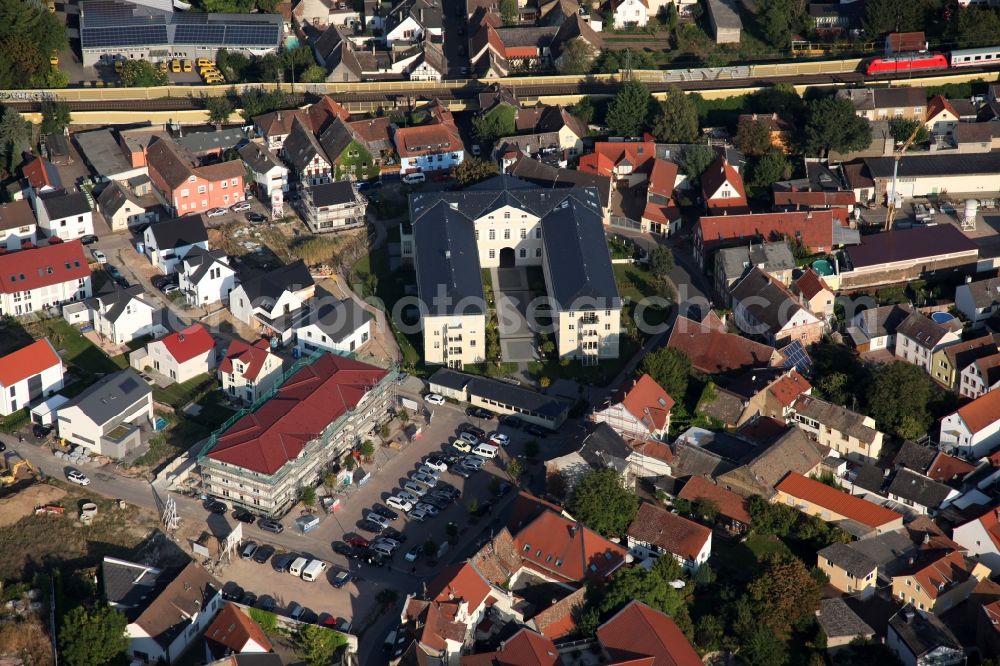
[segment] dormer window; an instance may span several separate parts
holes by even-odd
[[[523,552],[527,553],[530,552],[531,548],[531,545],[529,544],[525,544],[523,548]]]

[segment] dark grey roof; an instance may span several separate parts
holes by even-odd
[[[428,380],[429,384],[434,385],[443,386],[451,390],[460,391],[464,389],[472,377],[468,375],[445,368],[439,368]]]
[[[81,191],[68,192],[64,190],[41,193],[39,196],[48,214],[50,221],[89,213],[91,209],[86,196]]]
[[[885,473],[883,469],[871,463],[865,463],[858,468],[853,482],[855,486],[876,494],[881,494],[885,479]]]
[[[912,340],[918,345],[929,350],[934,349],[944,336],[948,334],[949,330],[920,312],[912,312],[897,328],[897,335],[902,335]]]
[[[977,252],[977,245],[950,223],[930,226],[923,226],[897,230],[864,236],[860,245],[845,250],[854,269],[895,262],[908,261],[954,253]]]
[[[110,322],[115,322],[125,311],[127,307],[132,301],[136,300],[150,308],[154,307],[139,297],[143,292],[141,285],[134,285],[127,288],[118,288],[117,286],[111,291],[96,295],[93,300],[99,303],[100,307],[105,310],[103,317]]]
[[[319,137],[319,143],[323,150],[329,162],[332,164],[336,162],[344,151],[354,140],[354,136],[343,119],[337,116],[331,122],[323,131]]]
[[[494,379],[476,376],[471,378],[467,385],[469,394],[515,407],[527,413],[536,414],[551,420],[558,420],[564,417],[568,410],[568,404],[532,390]]]
[[[912,306],[908,304],[896,304],[874,308],[870,308],[861,312],[857,317],[863,320],[868,332],[871,337],[881,337],[894,335],[899,324],[908,317],[913,310]]]
[[[766,388],[772,383],[788,372],[786,368],[777,368],[768,367],[762,368],[748,369],[725,386],[725,391],[747,400]]]
[[[876,632],[866,623],[840,598],[821,599],[818,620],[824,632],[828,638],[839,638],[854,637],[871,638]]]
[[[873,444],[878,432],[874,428],[864,425],[865,416],[841,406],[821,400],[812,396],[803,396],[796,401],[794,408],[797,413],[812,419],[823,425],[828,426],[868,444]]]
[[[222,151],[229,149],[238,149],[247,142],[246,134],[242,128],[231,128],[215,131],[190,133],[176,138],[176,142],[194,154],[218,150]]]
[[[326,156],[323,150],[310,129],[306,126],[296,117],[293,122],[292,130],[284,142],[282,150],[287,161],[298,174],[306,168],[316,155]]]
[[[746,276],[733,286],[731,291],[734,302],[744,302],[745,310],[758,322],[765,326],[768,333],[777,334],[785,324],[803,308],[787,289],[768,274],[754,266]]]
[[[725,473],[735,468],[734,464],[723,459],[719,456],[706,450],[699,446],[691,444],[678,444],[675,448],[675,455],[674,460],[671,464],[673,475],[678,478],[683,478],[693,476],[703,476],[712,478]]]
[[[275,167],[282,167],[284,166],[272,152],[265,147],[256,143],[250,142],[239,149],[239,153],[243,161],[254,171],[258,173],[265,173]]]
[[[1000,278],[991,278],[989,279],[972,282],[964,285],[960,285],[957,289],[963,289],[968,290],[976,308],[981,309],[987,308],[999,302],[1000,302]]]
[[[302,260],[298,260],[290,264],[276,268],[268,272],[246,279],[241,285],[251,304],[255,306],[259,305],[262,301],[275,302],[286,290],[297,291],[313,285],[314,281]]]
[[[845,571],[851,576],[857,578],[863,578],[877,569],[877,563],[865,554],[854,549],[843,543],[834,543],[819,551],[818,555]]]
[[[126,203],[130,203],[140,209],[146,209],[130,190],[118,181],[113,181],[107,185],[98,198],[97,202],[102,211],[106,215],[112,215],[118,212]]]
[[[296,324],[296,329],[308,326],[315,325],[336,344],[353,334],[362,325],[373,318],[371,314],[362,308],[352,299],[346,299],[333,303],[324,303],[318,308],[312,311],[306,319]]]
[[[110,605],[124,613],[130,622],[134,620],[155,597],[155,593],[165,580],[164,572],[157,568],[113,558],[105,557],[102,562],[100,576],[103,597]]]
[[[903,569],[909,566],[907,558],[916,551],[917,547],[911,539],[902,532],[894,531],[852,542],[849,546],[851,549],[868,557],[878,565],[879,573],[886,576],[893,576]]]
[[[126,369],[104,377],[65,404],[61,409],[77,407],[89,418],[97,424],[103,424],[118,416],[127,408],[152,393],[150,386],[132,369]]]
[[[782,241],[760,244],[752,244],[748,247],[739,247],[725,248],[718,251],[715,256],[716,270],[721,272],[726,281],[739,279],[752,266],[757,266],[770,273],[795,268],[795,260],[787,241]]]
[[[515,26],[495,28],[497,34],[507,48],[514,47],[532,47],[545,48],[551,45],[560,28],[553,26]]]
[[[73,133],[73,139],[77,144],[84,158],[89,164],[97,175],[109,177],[132,170],[131,164],[126,160],[121,147],[110,129],[100,129],[79,133]]]
[[[149,230],[156,244],[157,249],[161,251],[207,242],[208,236],[204,223],[200,215],[187,215],[182,217],[155,223],[150,226]]]
[[[926,88],[900,86],[889,88],[869,88],[845,89],[838,92],[838,97],[845,97],[851,100],[857,110],[873,110],[883,108],[905,108],[926,107],[927,101]]]
[[[903,469],[898,472],[888,488],[889,493],[928,508],[933,509],[939,507],[952,491],[949,487],[908,469]]]
[[[195,284],[199,283],[201,280],[215,264],[221,264],[232,270],[227,261],[227,256],[223,250],[215,250],[207,251],[197,245],[185,255],[182,262],[184,266],[184,272],[188,275],[188,279]]]
[[[560,168],[522,154],[508,171],[510,175],[542,187],[558,189],[581,187],[592,187],[596,189],[601,199],[602,207],[607,208],[609,204],[611,182],[609,177],[583,172],[577,170]]]
[[[958,155],[923,155],[919,154],[909,155],[898,163],[898,177],[905,178],[937,176],[950,176],[978,174],[987,175],[1000,175],[1000,150],[982,153],[966,153]],[[894,157],[872,157],[864,160],[870,174],[873,178],[893,178]],[[907,88],[897,88],[893,90],[910,90]]]
[[[595,424],[588,424],[582,436],[574,437],[574,444],[579,443],[578,454],[592,467],[613,467],[617,469],[623,466],[624,461],[631,455],[632,451],[621,436],[605,422]]]
[[[893,616],[889,622],[889,630],[894,631],[901,641],[917,659],[938,648],[942,647],[961,652],[963,648],[955,636],[937,616],[931,613],[918,610],[908,605]]]
[[[470,315],[485,314],[485,298],[482,286],[481,267],[473,222],[457,209],[459,205],[440,200],[430,210],[424,211],[420,217],[410,217],[416,222],[413,226],[414,242],[414,259],[418,291],[421,300],[432,315],[441,315],[461,313]],[[413,206],[413,199],[411,194],[411,211]]]
[[[936,449],[913,441],[907,440],[903,444],[893,460],[893,466],[907,468],[922,474],[929,468],[937,454]]]
[[[356,195],[353,184],[349,181],[336,181],[310,186],[309,188],[314,206],[332,206],[352,203],[356,200]]]

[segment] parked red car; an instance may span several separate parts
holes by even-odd
[[[370,547],[370,542],[366,539],[358,535],[350,535],[345,537],[345,542],[349,544],[357,547],[366,548]]]

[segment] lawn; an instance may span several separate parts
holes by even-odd
[[[613,269],[620,296],[625,303],[627,321],[635,321],[634,317],[637,304],[648,298],[656,297],[673,301],[672,295],[667,293],[657,282],[651,272],[642,265],[638,264],[614,264]],[[644,323],[654,326],[661,324],[665,321],[669,313],[669,307],[651,304],[644,309],[643,314]]]
[[[74,366],[84,375],[106,374],[127,367],[127,363],[122,360],[113,360],[78,330],[61,318],[45,318],[35,322],[29,322],[23,327],[16,323],[4,330],[3,352],[21,347],[43,337],[47,337],[68,365]]]
[[[175,383],[163,388],[155,387],[153,391],[153,396],[155,401],[172,406],[176,409],[180,409],[206,391],[209,385],[213,383],[213,375],[206,373],[197,376],[183,383]]]

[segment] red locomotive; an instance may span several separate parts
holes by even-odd
[[[866,65],[866,75],[875,76],[885,74],[897,74],[903,72],[935,70],[940,69],[947,69],[949,65],[947,57],[939,53],[905,53],[884,57],[874,58]]]

